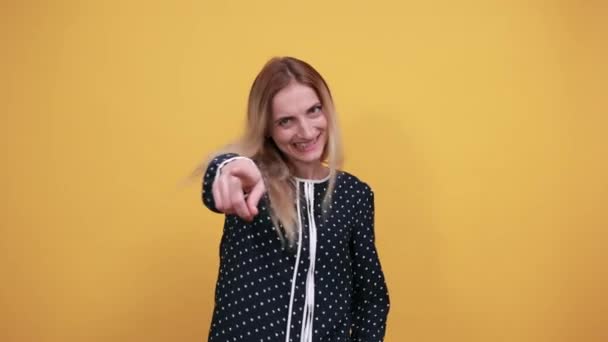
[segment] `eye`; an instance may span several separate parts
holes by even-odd
[[[292,118],[286,117],[287,118],[283,118],[279,120],[278,120],[277,124],[282,127],[286,127],[292,122]]]
[[[309,110],[310,115],[311,114],[317,114],[321,112],[322,110],[322,105],[320,104],[318,104],[314,106]]]

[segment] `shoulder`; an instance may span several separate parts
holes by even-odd
[[[340,170],[337,172],[336,183],[336,190],[340,191],[351,192],[357,197],[362,198],[369,197],[373,196],[373,191],[370,185],[365,181],[351,173],[346,171]]]

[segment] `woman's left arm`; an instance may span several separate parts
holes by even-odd
[[[374,194],[369,186],[365,185],[359,205],[351,240],[351,253],[353,264],[354,297],[353,308],[353,321],[351,337],[353,342],[374,342],[383,341],[386,327],[386,323],[390,305],[388,291],[375,244],[374,219]]]

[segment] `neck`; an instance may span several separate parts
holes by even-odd
[[[329,169],[319,162],[318,164],[310,165],[309,164],[305,165],[301,165],[295,164],[294,167],[294,175],[299,178],[305,179],[309,179],[318,180],[323,179],[329,175]]]

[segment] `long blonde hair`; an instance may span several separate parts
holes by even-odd
[[[275,226],[284,228],[276,230],[283,242],[286,238],[290,246],[294,245],[297,236],[298,222],[297,213],[295,205],[296,193],[292,167],[288,163],[286,158],[270,137],[272,114],[272,100],[277,93],[292,82],[296,82],[309,87],[315,91],[321,102],[328,124],[328,140],[322,155],[322,160],[330,170],[329,183],[323,202],[323,208],[327,210],[335,184],[337,171],[342,166],[343,158],[341,139],[332,97],[326,82],[314,68],[304,61],[291,57],[275,57],[268,61],[254,80],[249,94],[247,112],[247,121],[245,131],[239,140],[214,154],[232,152],[253,159],[259,167],[266,186],[267,193],[270,200],[270,210],[271,218]],[[203,170],[208,166],[203,164]]]

